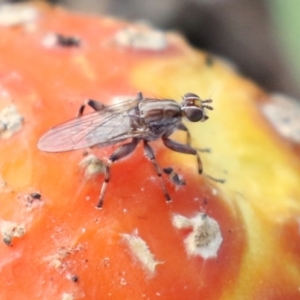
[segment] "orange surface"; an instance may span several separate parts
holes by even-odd
[[[9,138],[0,140],[0,178],[3,183],[0,188],[0,220],[25,225],[25,234],[21,237],[14,237],[10,245],[0,242],[0,299],[62,299],[68,295],[78,299],[299,299],[299,234],[298,230],[299,206],[299,159],[288,144],[274,132],[258,110],[258,100],[267,97],[261,90],[236,74],[229,66],[217,61],[211,66],[206,63],[207,54],[192,50],[176,35],[167,35],[168,45],[164,50],[145,50],[119,45],[114,39],[116,33],[132,25],[112,19],[77,15],[57,8],[52,9],[39,7],[39,16],[31,25],[0,27],[0,110],[11,104],[15,105],[24,119],[23,127]],[[212,93],[214,111],[209,112],[210,119],[204,123],[190,125],[194,146],[205,148],[212,147],[212,153],[202,155],[205,173],[227,180],[223,186],[197,174],[195,157],[166,150],[160,141],[153,143],[159,164],[163,167],[172,166],[188,183],[184,186],[176,188],[164,174],[164,178],[173,201],[169,205],[165,202],[159,181],[151,164],[144,156],[141,146],[129,157],[113,165],[103,210],[95,209],[103,178],[102,174],[87,178],[79,164],[86,149],[63,153],[44,153],[36,148],[39,137],[50,128],[75,116],[82,102],[90,97],[108,104],[112,97],[134,95],[140,90],[147,96],[171,97],[178,100],[186,92],[194,92],[207,99]],[[190,230],[178,230],[172,224],[172,215],[179,214],[190,218],[202,211],[219,223],[223,241],[215,258],[205,259],[199,256],[188,256],[183,242]],[[132,255],[121,235],[135,233],[146,242],[150,251],[159,263],[151,277]],[[81,47],[45,46],[42,41],[46,35],[53,32],[81,38]],[[108,157],[114,147],[87,150],[103,160]],[[31,192],[41,192],[41,200],[28,201]]]

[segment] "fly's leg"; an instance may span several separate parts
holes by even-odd
[[[137,95],[137,100],[141,101],[142,100],[144,99],[142,92],[138,92]]]
[[[105,108],[106,106],[100,102],[95,100],[90,99],[88,100],[87,100],[81,105],[77,115],[77,118],[81,117],[83,114],[85,107],[88,105],[96,111],[99,111]],[[92,148],[91,146],[90,148]]]
[[[99,111],[103,109],[104,107],[105,109],[105,105],[100,102],[99,102],[95,100],[90,99],[86,101],[81,105],[81,106],[78,112],[77,117],[81,117],[83,114],[84,110],[86,106],[87,105],[88,105],[96,111]]]
[[[90,99],[86,101],[85,101],[81,106],[78,112],[77,117],[79,117],[83,115],[84,110],[86,106],[87,105],[88,105],[96,111],[100,111],[106,107],[107,106],[100,102],[95,100]],[[142,93],[140,92],[138,92],[136,98],[138,101],[142,101],[144,98]]]
[[[219,183],[223,184],[227,181],[224,179],[219,179],[211,176],[207,174],[204,174],[205,176],[211,180]]]
[[[191,136],[189,131],[187,127],[182,123],[180,123],[180,125],[176,128],[179,130],[185,131],[187,135],[186,142],[186,144],[190,146],[191,144]]]
[[[198,173],[201,174],[202,174],[203,171],[202,164],[200,157],[197,151],[198,150],[193,149],[190,145],[186,144],[181,144],[177,142],[166,137],[162,137],[163,142],[166,147],[174,151],[181,153],[196,155],[197,159],[198,169]],[[218,179],[211,176],[207,174],[203,174],[209,179],[222,184],[226,182],[226,180],[222,179]]]
[[[112,163],[118,160],[127,156],[134,151],[139,141],[140,140],[134,139],[129,143],[125,144],[116,149],[109,158],[106,164],[105,168],[105,172],[104,181],[101,188],[99,199],[99,201],[97,205],[97,208],[102,208],[105,194],[110,178],[110,167]]]
[[[162,173],[161,169],[157,163],[155,157],[153,150],[147,142],[148,141],[144,141],[144,145],[145,155],[147,156],[154,166],[156,170],[158,177],[159,175],[160,180],[164,195],[167,201],[171,201],[171,198],[169,194],[168,193],[162,178]]]
[[[182,123],[180,123],[180,125],[176,128],[179,130],[185,131],[187,135],[187,137],[186,144],[190,146],[191,146],[191,136],[189,131],[187,127]],[[211,152],[211,149],[209,148],[195,148],[197,151],[202,152],[209,152],[207,153]]]
[[[162,137],[162,140],[165,146],[170,149],[177,152],[182,153],[195,155],[197,157],[198,171],[199,174],[202,174],[203,169],[202,167],[202,163],[199,155],[197,151],[189,145],[187,144],[181,144],[177,142],[166,137]]]
[[[94,109],[96,111],[100,111],[106,107],[103,103],[100,102],[95,100],[90,99],[86,101],[81,105],[81,106],[78,112],[77,117],[81,117],[83,114],[84,110],[87,105]],[[141,101],[142,99],[143,101],[143,96],[141,92],[138,92],[137,95],[137,100]]]

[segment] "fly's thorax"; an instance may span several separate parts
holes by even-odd
[[[181,118],[181,109],[180,107],[175,101],[171,100],[159,100],[147,99],[142,101],[139,105],[139,109],[141,118],[143,118],[145,123],[148,124],[154,122],[166,122],[166,124],[176,122],[176,120],[180,120]]]
[[[148,137],[145,139],[149,141],[157,139],[163,136],[167,136],[171,134],[176,129],[178,125],[181,121],[182,115],[180,106],[176,102],[172,100],[166,100],[146,99],[139,104],[139,108],[140,116],[143,121],[148,132]]]

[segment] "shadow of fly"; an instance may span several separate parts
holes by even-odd
[[[80,107],[77,118],[72,119],[53,128],[46,132],[40,139],[37,146],[40,150],[48,152],[60,152],[95,146],[99,147],[103,147],[111,145],[131,139],[131,141],[120,146],[111,154],[105,166],[105,170],[104,181],[102,185],[97,206],[102,209],[106,189],[110,179],[110,167],[112,163],[127,156],[133,152],[138,144],[142,142],[144,147],[145,155],[152,163],[160,180],[161,186],[165,197],[167,201],[171,201],[171,198],[162,179],[162,171],[155,158],[155,154],[149,143],[160,138],[166,147],[174,151],[182,153],[195,155],[197,159],[198,171],[200,175],[202,172],[202,163],[197,150],[191,147],[191,138],[189,130],[182,122],[183,118],[193,122],[202,122],[208,119],[204,110],[213,108],[205,103],[211,103],[212,99],[201,100],[199,96],[193,93],[187,93],[183,96],[181,105],[171,99],[160,99],[146,98],[139,92],[136,97],[127,100],[120,103],[108,106],[94,100],[88,100]],[[168,138],[176,130],[185,131],[187,136],[185,145]],[[93,108],[95,112],[83,115],[86,104]]]

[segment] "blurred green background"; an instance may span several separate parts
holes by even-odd
[[[299,78],[300,78],[300,0],[268,0],[268,4],[270,11],[271,16],[271,20],[277,39],[278,46],[282,48],[282,53],[290,71],[292,76],[294,79],[298,89],[300,84]],[[297,97],[300,98],[298,93]]]

